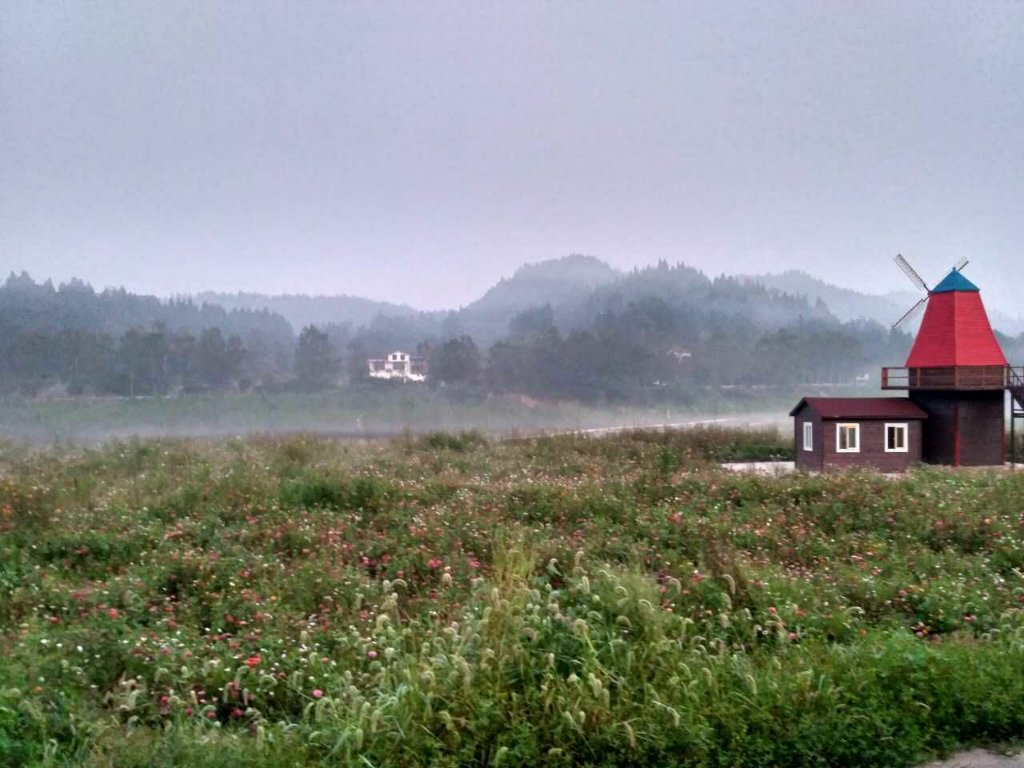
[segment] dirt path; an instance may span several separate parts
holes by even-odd
[[[770,427],[775,427],[781,430],[791,429],[791,421],[786,417],[771,413],[754,413],[752,414],[740,414],[718,417],[656,423],[647,423],[579,429],[567,429],[544,433],[553,435],[570,434],[593,436],[602,436],[636,430],[662,429],[667,430],[714,426],[727,426],[735,428],[748,428],[752,429]]]
[[[995,753],[982,749],[977,749],[958,753],[945,760],[932,762],[921,768],[1024,768],[1024,752],[1017,752],[1011,756]]]

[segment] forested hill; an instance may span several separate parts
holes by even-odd
[[[840,322],[823,302],[769,288],[745,279],[723,276],[711,278],[685,264],[660,264],[619,274],[597,260],[569,257],[526,267],[498,285],[482,299],[456,311],[397,318],[380,316],[352,333],[332,328],[332,338],[340,347],[378,354],[391,349],[419,349],[429,356],[432,382],[461,385],[475,391],[523,393],[538,397],[617,400],[687,397],[702,386],[788,386],[800,383],[849,384],[867,379],[879,364],[903,361],[911,338],[872,321]]]
[[[155,297],[130,293],[123,289],[109,289],[98,292],[77,278],[56,287],[50,280],[38,284],[26,273],[10,274],[0,286],[0,328],[40,332],[63,332],[76,331],[119,336],[132,329],[147,329],[160,325],[170,331],[181,331],[197,334],[206,329],[217,328],[226,335],[247,336],[254,332],[266,337],[268,341],[287,342],[292,338],[291,328],[283,317],[267,310],[227,309],[215,304],[195,301],[189,298],[162,300]]]
[[[574,254],[565,257],[522,266],[509,278],[503,278],[478,300],[468,305],[463,311],[468,315],[507,312],[514,313],[528,307],[548,304],[555,306],[580,303],[596,289],[617,282],[624,275],[596,257]]]
[[[608,402],[684,400],[707,387],[823,386],[873,382],[879,365],[899,365],[905,358],[912,336],[872,320],[844,320],[829,309],[823,288],[813,294],[805,280],[787,292],[748,278],[710,277],[686,265],[662,263],[624,273],[590,257],[572,256],[523,267],[468,306],[446,312],[416,312],[408,307],[345,297],[264,297],[237,293],[227,308],[193,298],[162,300],[118,290],[97,291],[77,279],[61,286],[33,281],[27,274],[12,275],[0,287],[0,392],[145,396],[220,390],[322,389],[338,386],[376,386],[368,378],[367,360],[400,349],[427,357],[430,384],[477,397],[510,392],[534,397]],[[999,338],[1013,361],[1024,355],[1024,338]],[[289,312],[292,322],[264,307],[269,305]],[[835,294],[855,303],[855,295]]]
[[[252,310],[268,310],[285,317],[296,332],[309,325],[321,326],[331,324],[357,326],[365,325],[379,315],[394,317],[409,317],[417,314],[417,310],[407,305],[374,300],[348,295],[327,296],[321,295],[271,295],[245,292],[229,293],[205,292],[194,295],[194,301],[218,305],[227,309]]]
[[[661,262],[654,266],[635,270],[616,282],[603,286],[595,291],[581,309],[583,324],[590,323],[590,318],[610,312],[618,312],[634,303],[656,299],[690,315],[702,315],[712,320],[741,319],[763,330],[810,321],[832,321],[836,319],[822,302],[811,303],[805,297],[776,290],[725,275],[710,279],[700,272],[683,264],[671,265]]]
[[[377,316],[363,331],[371,348],[410,346],[417,333],[444,339],[467,334],[485,347],[505,338],[528,335],[552,329],[564,334],[607,326],[616,317],[629,312],[635,319],[638,313],[662,315],[658,320],[651,316],[647,321],[680,328],[677,344],[692,344],[716,327],[741,325],[747,335],[809,321],[838,322],[823,304],[770,289],[755,283],[725,276],[712,279],[684,264],[670,265],[665,262],[623,273],[594,258],[575,255],[521,267],[513,276],[500,281],[479,300],[455,311],[423,313],[413,316]]]
[[[0,289],[0,394],[19,392],[32,396],[44,392],[75,394],[156,395],[179,391],[206,391],[242,387],[277,376],[282,367],[290,370],[294,336],[287,320],[269,311],[231,310],[186,299],[166,301],[117,289],[99,292],[77,279],[56,287],[49,281],[37,284],[28,274],[10,275]]]
[[[296,333],[306,326],[347,326],[352,330],[371,324],[383,329],[404,329],[407,334],[450,335],[455,331],[469,333],[486,343],[505,336],[511,318],[525,309],[546,305],[558,307],[560,316],[577,307],[591,296],[595,289],[621,279],[624,274],[592,256],[571,255],[566,257],[522,266],[511,277],[501,279],[480,298],[463,308],[444,311],[419,311],[407,305],[346,295],[331,296],[281,295],[206,292],[195,295],[194,301],[217,304],[226,308],[268,309],[286,317]]]

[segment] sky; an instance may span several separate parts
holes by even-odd
[[[522,264],[584,252],[625,270],[663,260],[688,263],[711,275],[800,269],[840,285],[879,293],[909,287],[890,259],[902,252],[932,284],[963,256],[989,305],[1019,317],[1024,276],[1024,2],[828,2],[486,0],[217,2],[5,0],[0,6],[0,275],[15,270],[61,282],[70,278],[164,296],[205,290],[358,295],[434,309],[465,305]]]

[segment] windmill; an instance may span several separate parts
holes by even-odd
[[[903,368],[883,368],[883,389],[907,389],[910,400],[927,413],[928,417],[923,433],[922,458],[925,462],[958,465],[1001,465],[1005,458],[1004,396],[1007,388],[1014,392],[1014,370],[1010,368],[991,326],[978,288],[961,273],[968,261],[962,258],[938,284],[930,288],[901,254],[894,259],[909,280],[925,295],[892,326],[899,327],[923,307],[925,311]]]
[[[930,298],[932,291],[918,273],[900,253],[893,258],[897,265],[914,285],[926,294],[892,325],[893,330],[898,328],[919,310]],[[953,268],[951,273],[960,273],[969,262],[968,258],[962,258]]]

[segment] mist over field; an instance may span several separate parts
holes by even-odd
[[[516,402],[453,403],[431,397],[373,398],[355,402],[336,395],[287,394],[267,396],[239,395],[210,395],[173,398],[106,399],[78,398],[44,401],[0,400],[0,422],[3,440],[38,446],[69,444],[87,445],[132,438],[215,438],[306,433],[342,440],[370,440],[440,432],[456,434],[470,432],[497,439],[546,434],[574,433],[598,437],[636,428],[680,429],[714,427],[789,428],[786,400],[771,401],[763,398],[726,399],[699,407],[589,406],[577,403],[526,405]]]

